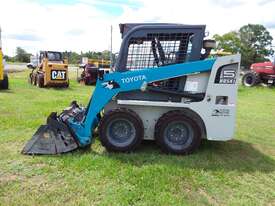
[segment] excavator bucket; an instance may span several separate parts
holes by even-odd
[[[23,154],[30,154],[28,155],[37,154],[57,154],[69,152],[74,150],[78,148],[79,146],[72,133],[66,124],[57,118],[57,114],[55,113],[51,113],[51,114],[47,119],[47,124],[45,125],[41,125],[40,127],[33,136],[32,139],[29,140],[25,146],[22,151]]]

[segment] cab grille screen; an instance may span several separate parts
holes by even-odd
[[[150,33],[145,37],[131,38],[129,42],[128,48],[128,52],[126,68],[129,70],[158,67],[166,65],[181,63],[188,61],[192,48],[192,39],[193,33]]]

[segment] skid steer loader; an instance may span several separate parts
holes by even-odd
[[[208,40],[204,40],[205,32],[205,25],[155,24],[120,24],[120,30],[123,38],[114,73],[100,74],[93,94],[86,108],[79,106],[75,101],[59,115],[55,112],[50,114],[46,125],[42,125],[23,149],[23,154],[58,154],[89,146],[93,139],[93,131],[98,128],[99,138],[102,144],[108,151],[127,152],[135,150],[140,144],[142,140],[154,140],[164,152],[178,154],[190,154],[198,148],[202,139],[227,141],[233,138],[236,111],[237,81],[239,73],[240,55],[234,55],[223,57],[207,59],[211,49],[215,46],[215,42]]]
[[[31,57],[31,62],[26,66],[33,71],[29,74],[29,83],[30,83],[39,87],[68,87],[69,85],[68,70],[68,63],[66,59],[64,59],[61,52],[51,51],[40,51],[39,56],[38,55],[34,56]]]
[[[0,28],[0,89],[8,89],[9,86],[8,75],[4,70],[4,62],[2,50],[1,32],[1,26]]]

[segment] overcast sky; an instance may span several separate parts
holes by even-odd
[[[15,55],[15,47],[19,46],[33,54],[40,50],[75,51],[79,52],[82,51],[94,50],[98,51],[105,50],[110,48],[110,26],[113,25],[113,47],[116,52],[119,48],[121,39],[118,27],[118,23],[135,22],[159,22],[172,23],[195,24],[206,24],[210,35],[217,34],[222,34],[232,30],[237,30],[243,25],[250,23],[255,24],[263,24],[271,33],[275,40],[275,0],[167,0],[163,1],[159,0],[58,0],[0,0],[0,24],[2,31],[3,52],[9,55]]]

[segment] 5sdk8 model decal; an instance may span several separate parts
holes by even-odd
[[[220,84],[234,84],[236,83],[237,73],[237,68],[236,64],[230,64],[219,68],[215,79],[215,83]]]

